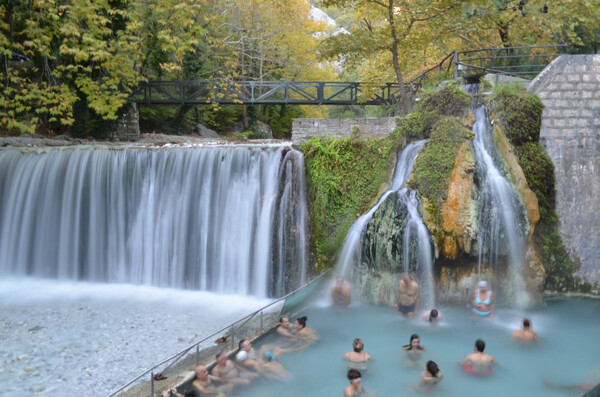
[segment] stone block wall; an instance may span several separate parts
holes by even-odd
[[[110,134],[109,139],[115,141],[136,141],[140,139],[139,116],[138,107],[136,103],[131,103],[129,109],[117,120],[115,128]]]
[[[361,136],[373,138],[382,138],[389,135],[396,128],[396,118],[391,117],[385,118],[368,118],[346,119],[319,119],[299,118],[293,120],[292,131],[292,143],[297,144],[307,140],[313,136],[318,136],[343,137],[351,135],[353,129],[358,129]]]
[[[545,105],[542,117],[541,134],[541,142],[554,162],[556,179],[557,209],[561,221],[560,230],[563,241],[570,253],[581,260],[582,266],[577,275],[591,282],[600,282],[600,90],[600,55],[564,55],[554,60],[530,85],[527,91],[537,94]]]

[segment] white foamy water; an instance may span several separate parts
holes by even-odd
[[[105,396],[154,365],[270,302],[269,300],[235,295],[224,295],[200,291],[189,291],[123,284],[103,284],[53,281],[33,279],[2,279],[0,284],[0,388],[3,397],[30,395],[45,396],[58,392],[67,395]]]

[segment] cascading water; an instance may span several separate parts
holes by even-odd
[[[433,257],[429,232],[422,220],[418,210],[419,203],[416,197],[416,192],[403,188],[397,192],[398,200],[407,210],[406,224],[403,233],[403,258],[404,272],[408,273],[410,269],[415,267],[419,269],[420,278],[419,282],[421,290],[421,303],[423,307],[430,308],[435,307],[435,289],[433,277]],[[416,266],[411,266],[411,263],[416,264]]]
[[[514,304],[518,306],[527,306],[529,299],[525,291],[525,283],[522,275],[524,264],[525,246],[528,224],[524,206],[519,199],[508,179],[501,170],[506,168],[492,137],[492,127],[486,106],[474,103],[473,108],[476,120],[473,126],[476,161],[476,175],[480,192],[479,197],[478,220],[478,271],[481,279],[482,268],[485,263],[497,273],[499,261],[502,257],[507,258],[510,279],[506,286],[506,295],[514,296]],[[467,87],[467,91],[472,92],[476,91],[478,85]]]
[[[290,274],[283,260],[293,258],[298,272],[306,272],[305,233],[306,204],[304,195],[302,155],[287,147],[207,147],[156,149],[68,149],[36,150],[2,149],[0,155],[0,273],[4,276],[25,276],[113,283],[127,283],[203,290],[263,297],[283,293],[299,286],[306,276]],[[271,281],[273,272],[279,274],[275,283]]]
[[[419,275],[419,280],[422,290],[422,302],[428,307],[433,307],[435,302],[434,286],[432,274],[433,259],[431,242],[428,231],[421,219],[418,210],[418,203],[415,192],[402,187],[413,169],[416,156],[425,143],[425,139],[416,143],[409,145],[399,154],[391,188],[383,194],[377,203],[368,212],[357,219],[351,227],[344,244],[337,266],[339,273],[348,278],[350,277],[348,268],[349,264],[357,260],[359,244],[364,233],[374,214],[392,193],[396,193],[396,199],[400,207],[406,210],[406,222],[402,234],[403,270],[407,272],[418,269]]]
[[[284,158],[279,168],[280,184],[279,205],[277,209],[276,224],[276,241],[280,242],[273,263],[278,265],[274,267],[273,287],[276,297],[285,294],[284,286],[290,284],[285,281],[295,278],[299,278],[294,285],[305,285],[307,269],[307,238],[308,215],[306,203],[304,159],[302,154],[295,150],[283,151]]]

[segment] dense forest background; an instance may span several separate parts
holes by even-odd
[[[564,43],[568,53],[597,53],[600,47],[600,0],[565,0],[558,2],[539,0],[322,0],[318,1],[294,0],[0,0],[0,134],[70,134],[75,137],[104,138],[116,119],[128,109],[127,98],[137,83],[146,80],[194,80],[235,81],[254,80],[405,82],[437,63],[452,50]],[[276,139],[289,137],[292,119],[296,117],[335,117],[376,116],[408,111],[411,99],[403,92],[405,107],[243,106],[140,106],[140,125],[145,132],[193,133],[200,123],[223,134],[230,133],[236,124],[244,131],[255,131],[258,120],[269,124]],[[335,19],[342,32],[330,23],[314,17],[311,7],[319,7]]]

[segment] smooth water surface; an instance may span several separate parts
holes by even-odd
[[[279,360],[293,375],[293,380],[286,383],[276,383],[260,380],[234,394],[234,396],[255,397],[280,396],[298,397],[315,396],[342,396],[344,389],[349,383],[346,377],[347,368],[341,358],[344,353],[351,350],[352,339],[359,337],[365,342],[365,350],[376,359],[368,373],[363,374],[363,386],[383,397],[398,395],[423,394],[412,389],[418,384],[423,368],[405,367],[401,346],[409,343],[410,334],[418,333],[426,350],[421,358],[437,362],[444,376],[439,389],[431,394],[459,397],[477,395],[488,397],[503,396],[575,396],[584,393],[572,390],[551,390],[542,383],[544,379],[559,384],[600,382],[600,345],[598,337],[600,329],[600,300],[574,298],[549,300],[543,309],[524,311],[498,308],[494,319],[473,318],[467,308],[440,308],[444,321],[434,326],[419,319],[405,320],[389,308],[354,303],[346,310],[329,307],[322,302],[316,302],[300,314],[308,316],[308,326],[318,331],[323,339],[303,351],[280,356]],[[458,364],[461,359],[474,351],[474,340],[482,338],[487,344],[485,352],[495,357],[499,363],[490,377],[477,377],[466,374]],[[513,341],[510,335],[519,326],[524,315],[531,319],[533,328],[543,340],[531,345],[520,345]],[[260,344],[276,342],[278,337],[270,333]]]

